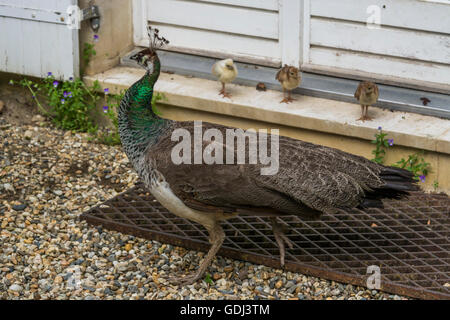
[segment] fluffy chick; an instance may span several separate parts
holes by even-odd
[[[372,118],[368,116],[368,107],[373,104],[377,102],[379,95],[379,91],[377,86],[375,83],[368,81],[361,81],[354,95],[361,105],[361,116],[358,120],[364,121],[367,120],[372,120]]]
[[[283,90],[283,100],[279,103],[288,103],[296,100],[291,97],[291,91],[300,85],[301,79],[298,68],[291,66],[285,64],[283,68],[278,71],[275,78],[277,80],[281,83]],[[288,97],[286,97],[286,90],[288,93]]]
[[[226,59],[218,61],[213,65],[212,70],[212,74],[217,77],[222,84],[222,88],[218,94],[229,98],[232,96],[226,92],[225,85],[226,83],[230,83],[237,77],[238,73],[237,68],[232,59]]]

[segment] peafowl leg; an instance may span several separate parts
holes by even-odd
[[[172,284],[177,285],[189,285],[203,278],[203,276],[209,266],[220,248],[225,238],[225,234],[221,226],[217,222],[214,227],[208,230],[210,239],[209,239],[212,246],[203,260],[195,274],[184,276],[171,277],[167,280]]]
[[[222,95],[225,99],[225,97],[227,98],[231,98],[231,94],[227,93],[225,87],[225,83],[222,82],[222,88],[219,93],[219,95]]]
[[[363,105],[361,105],[361,116],[358,120],[357,118],[357,121],[363,121],[364,123],[365,119],[365,106]]]
[[[292,248],[293,250],[293,245],[292,243],[287,237],[284,233],[283,226],[277,222],[277,218],[271,218],[272,229],[274,234],[275,239],[279,248],[280,254],[280,261],[281,267],[284,267],[285,263],[285,244],[287,244],[291,250]]]
[[[374,119],[369,116],[368,115],[368,110],[369,106],[367,104],[365,107],[365,111],[364,116],[365,120],[371,121],[372,120]]]
[[[289,103],[289,99],[287,98],[286,97],[286,91],[287,90],[283,89],[283,100],[280,101],[280,103],[287,103],[285,104]]]
[[[292,98],[291,95],[291,90],[289,90],[288,93],[288,100],[287,98],[288,102],[290,102],[294,101],[296,100]]]

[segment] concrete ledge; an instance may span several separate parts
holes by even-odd
[[[163,103],[178,107],[259,121],[286,126],[317,131],[367,140],[372,140],[380,125],[389,134],[389,138],[393,138],[395,145],[397,145],[441,153],[450,154],[450,120],[402,112],[393,112],[373,107],[368,110],[374,120],[366,122],[356,121],[360,114],[360,105],[300,95],[294,95],[296,101],[288,105],[279,103],[282,97],[282,93],[271,89],[261,93],[252,87],[237,85],[226,86],[232,95],[231,99],[223,98],[217,94],[221,85],[214,81],[172,74],[162,73],[156,86],[156,90],[163,93],[168,100]],[[103,73],[91,76],[87,76],[83,79],[88,83],[98,80],[103,88],[108,87],[113,93],[129,87],[144,74],[144,70],[127,67],[117,67]]]

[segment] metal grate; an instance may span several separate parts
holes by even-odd
[[[331,280],[362,286],[366,286],[368,265],[378,265],[381,269],[381,290],[396,294],[425,299],[450,299],[450,251],[449,234],[450,198],[443,194],[426,194],[417,192],[407,199],[385,201],[385,209],[378,209],[342,211],[334,215],[323,215],[320,220],[306,221],[294,216],[285,216],[282,220],[288,228],[287,235],[294,244],[294,249],[287,249],[285,269]],[[206,251],[210,247],[206,230],[199,225],[171,214],[155,200],[142,184],[133,188],[83,214],[81,218],[92,224],[145,238],[159,241],[196,250]],[[219,255],[279,268],[279,251],[268,219],[260,216],[242,215],[221,223],[227,236]]]

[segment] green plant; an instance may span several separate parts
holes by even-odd
[[[393,145],[393,139],[386,139],[387,133],[383,132],[381,127],[378,127],[378,133],[375,134],[375,140],[370,141],[372,142],[370,143],[375,144],[375,148],[372,152],[373,156],[375,157],[371,160],[377,163],[382,164],[384,163],[384,158],[386,154],[386,149]]]
[[[392,165],[394,166],[405,169],[410,171],[414,174],[414,178],[424,183],[427,175],[431,170],[431,164],[424,161],[423,155],[423,151],[420,152],[416,153],[408,156],[408,160],[403,158],[399,161]],[[374,156],[373,161],[380,164],[383,164],[386,153],[386,150],[394,145],[393,139],[386,139],[388,134],[383,132],[381,127],[378,127],[378,133],[375,134],[375,140],[371,141],[372,144],[375,144],[375,149],[371,151]]]
[[[106,128],[98,133],[97,138],[98,142],[108,145],[118,145],[121,143],[118,131],[118,120],[117,116],[120,103],[125,93],[126,92],[122,91],[118,94],[109,94],[109,88],[104,89],[105,95],[105,99],[106,105],[103,106],[103,111],[108,119],[109,118],[113,128]]]
[[[434,180],[433,185],[434,191],[436,192],[439,187],[439,182],[436,180]]]
[[[82,56],[84,64],[84,67],[87,67],[89,64],[93,56],[96,56],[97,53],[95,49],[95,45],[96,44],[92,43],[85,42],[83,45]],[[95,34],[93,37],[93,41],[95,42],[98,42],[99,38],[99,36]],[[80,74],[84,74],[84,69],[82,69]]]
[[[204,279],[204,283],[205,282],[208,284],[213,285],[213,280],[211,279],[211,275],[208,273],[207,272]]]
[[[416,153],[408,156],[408,160],[403,158],[399,161],[393,165],[400,168],[406,169],[410,171],[414,174],[414,179],[422,181],[420,182],[425,182],[425,178],[431,169],[430,163],[426,162],[423,157],[423,151]]]
[[[45,115],[51,118],[52,122],[59,128],[67,130],[92,133],[97,131],[97,127],[92,118],[91,113],[95,108],[97,103],[100,99],[100,95],[96,92],[101,88],[97,80],[91,87],[87,87],[80,79],[71,79],[68,81],[57,81],[50,71],[47,77],[40,82],[34,82],[28,79],[21,80],[18,84],[28,89],[31,93],[40,111]],[[49,111],[44,110],[39,99],[42,95],[45,98],[48,105],[51,107]]]

